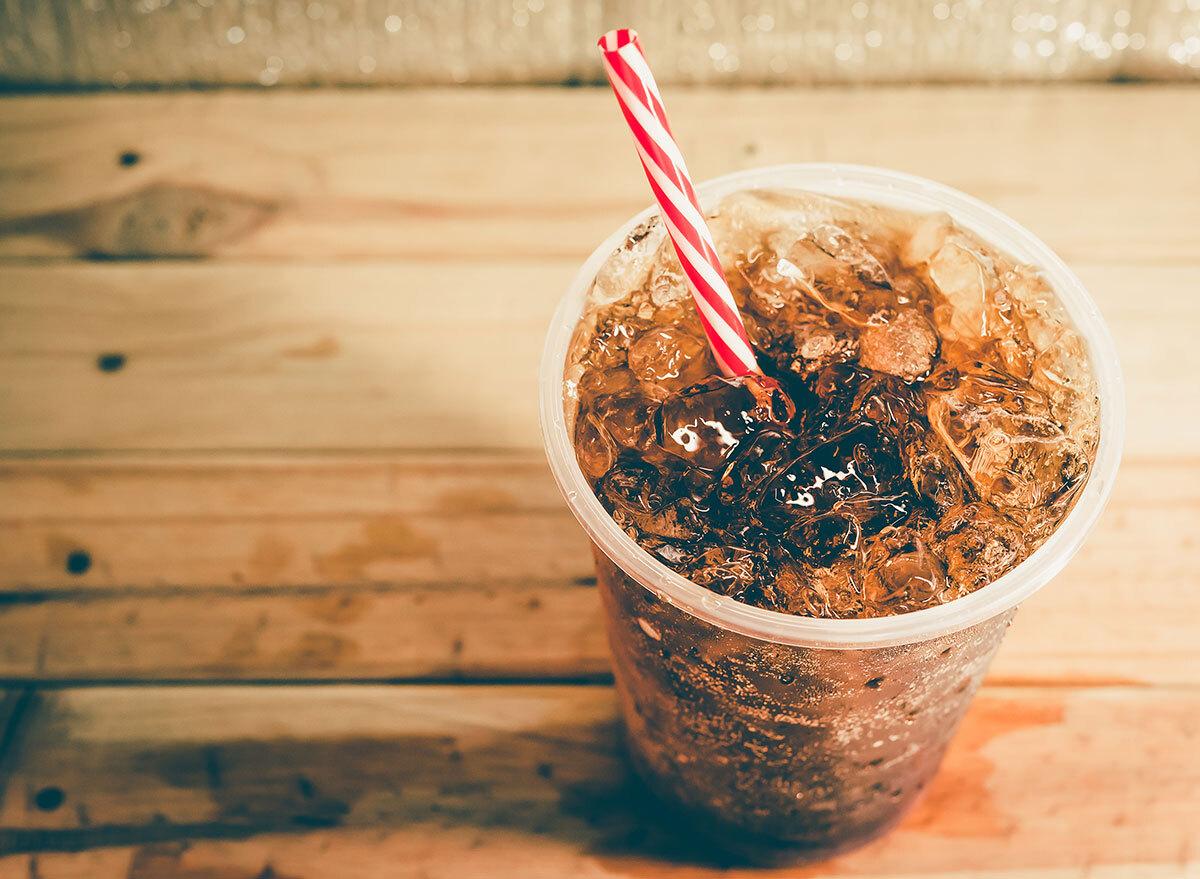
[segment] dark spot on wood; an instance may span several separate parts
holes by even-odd
[[[454,639],[451,645],[452,654],[456,657],[461,656],[464,650],[464,643],[461,637],[459,637]]]
[[[257,875],[255,879],[276,879],[277,876],[271,864],[267,864],[263,868]]]
[[[553,776],[554,772],[553,766],[551,764],[543,762],[538,764],[537,769],[537,773],[541,778],[549,779]]]
[[[37,808],[42,811],[53,811],[59,808],[63,803],[65,799],[65,794],[59,787],[49,786],[43,788],[36,793],[34,797],[34,802]]]
[[[313,563],[317,573],[323,577],[344,581],[362,581],[372,579],[367,569],[378,563],[396,564],[435,557],[438,549],[436,539],[414,526],[408,519],[398,516],[376,516],[363,523],[362,536],[328,553],[313,556]]]
[[[279,654],[281,662],[290,667],[310,669],[325,668],[333,668],[343,663],[359,652],[359,646],[356,641],[326,632],[306,632],[301,634],[295,645]]]
[[[366,595],[353,593],[342,592],[316,597],[305,603],[305,607],[314,618],[333,625],[344,625],[360,619],[369,608],[370,602]]]
[[[85,573],[90,569],[92,561],[89,553],[82,550],[74,550],[68,554],[65,565],[67,572],[73,575],[79,576]]]
[[[752,141],[748,141],[743,146],[743,151],[746,156],[751,157],[755,156],[758,152],[758,145]]]
[[[204,755],[206,777],[210,788],[215,790],[221,788],[222,784],[219,750],[215,747],[205,748]]]
[[[882,764],[884,758],[876,758],[870,761],[866,764],[871,767],[876,767]]]
[[[449,761],[453,763],[460,763],[463,758],[462,752],[456,748],[450,750],[447,756]]]
[[[493,790],[493,786],[489,781],[479,780],[464,780],[449,782],[438,786],[438,795],[442,797],[468,797],[473,795],[486,794]]]
[[[290,823],[299,827],[319,829],[336,827],[341,822],[335,817],[317,815],[299,814],[291,817]]]
[[[126,363],[126,358],[124,354],[118,353],[105,353],[98,356],[96,362],[97,367],[100,371],[110,373],[118,371],[124,367]]]
[[[311,799],[315,793],[315,789],[312,782],[306,776],[297,776],[297,789],[304,798]]]
[[[185,227],[188,234],[194,237],[209,215],[207,210],[202,207],[195,207],[188,214],[185,221]]]
[[[542,602],[540,598],[536,596],[530,598],[527,604],[528,608],[532,610],[539,610],[542,606]]]
[[[597,584],[597,580],[595,576],[582,576],[580,577],[576,577],[573,581],[574,585],[585,587],[595,587]]]
[[[879,687],[885,679],[884,677],[877,677],[867,681],[865,684],[865,687],[875,689]]]
[[[939,654],[942,656],[949,656],[952,651],[952,647],[947,647]]]
[[[882,792],[884,788],[883,782],[877,782],[871,785],[871,790],[877,792]]]
[[[123,167],[131,167],[139,163],[141,159],[140,155],[137,151],[131,150],[127,150],[120,153],[117,160],[119,165]]]

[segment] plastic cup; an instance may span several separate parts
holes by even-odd
[[[579,467],[566,429],[563,372],[569,343],[598,267],[655,208],[632,218],[592,253],[564,295],[549,330],[540,371],[542,433],[552,472],[574,514],[591,538],[627,743],[636,770],[671,811],[721,847],[756,861],[816,859],[863,844],[898,822],[933,777],[1018,605],[1047,583],[1077,552],[1103,510],[1118,466],[1125,418],[1123,385],[1115,348],[1098,310],[1078,279],[1046,245],[1005,215],[970,197],[931,181],[882,169],[823,163],[771,167],[727,175],[697,187],[706,209],[730,192],[750,188],[802,189],[922,212],[941,211],[1018,261],[1039,267],[1086,342],[1100,397],[1100,432],[1095,464],[1076,505],[1052,536],[1024,562],[986,587],[944,605],[884,618],[840,620],[816,619],[763,610],[713,593],[665,567],[620,529],[597,500]]]

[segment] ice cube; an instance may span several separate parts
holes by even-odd
[[[658,309],[677,308],[691,301],[691,291],[686,277],[670,242],[666,240],[660,246],[658,259],[651,272],[648,284],[648,303]]]
[[[608,433],[593,414],[589,413],[576,420],[575,431],[575,445],[577,459],[585,475],[592,481],[599,479],[611,468],[616,459],[617,451],[616,445]]]
[[[839,262],[851,268],[861,281],[877,286],[890,288],[892,284],[887,270],[865,242],[862,230],[852,227],[849,231],[833,224],[821,224],[811,230],[811,238],[820,249]]]
[[[662,509],[668,502],[671,495],[664,485],[660,471],[653,465],[639,461],[623,460],[608,470],[596,486],[596,495],[610,509],[634,512],[654,512]]]
[[[756,494],[762,485],[786,468],[796,457],[795,438],[785,431],[772,428],[767,428],[756,432],[743,449],[729,464],[722,474],[720,481],[720,502],[728,506],[740,505]]]
[[[917,218],[907,237],[899,247],[899,256],[904,265],[911,268],[916,268],[926,265],[941,250],[947,239],[955,230],[954,223],[946,213],[933,213]]]
[[[924,399],[917,387],[895,376],[870,372],[860,383],[850,401],[850,410],[857,419],[872,422],[891,431],[898,437],[906,430],[914,414],[922,411],[925,407]]]
[[[943,517],[933,530],[933,538],[929,543],[944,563],[947,575],[961,591],[969,592],[988,584],[1004,573],[1023,557],[1025,548],[1024,538],[1015,524],[988,505],[975,502],[965,505],[950,515]]]
[[[659,410],[655,429],[658,446],[663,450],[702,470],[714,470],[722,466],[742,444],[747,435],[765,426],[785,426],[795,414],[795,406],[775,381],[765,377],[751,376],[732,378],[715,376],[667,398]]]
[[[955,388],[930,394],[928,409],[930,424],[959,462],[979,497],[1011,516],[1046,504],[1081,484],[1088,469],[1086,451],[1051,418],[1047,400],[1031,386],[1022,387],[1013,379],[1001,380],[992,373],[966,374]]]
[[[869,523],[877,528],[907,516],[911,508],[903,487],[903,470],[894,438],[873,424],[859,424],[804,453],[768,482],[761,490],[753,507],[766,524],[780,530],[792,529],[830,513],[851,519],[858,525]],[[826,530],[848,533],[841,522],[831,521],[820,526],[823,534]]]
[[[775,262],[767,263],[763,273],[763,282],[774,285],[777,290],[792,290],[801,294],[808,299],[808,309],[818,314],[835,314],[855,325],[863,325],[875,313],[893,304],[891,292],[862,278],[856,266],[836,259],[809,238],[779,233],[768,242],[775,250]]]
[[[668,389],[679,389],[693,384],[716,372],[717,368],[706,340],[693,334],[678,326],[649,330],[632,343],[628,351],[628,366],[637,378],[643,381],[659,384]]]
[[[666,238],[665,228],[658,217],[654,217],[632,230],[620,247],[603,263],[598,271],[589,299],[589,308],[616,302],[645,287],[655,264],[660,247]]]
[[[625,448],[642,453],[643,457],[653,452],[655,444],[654,419],[663,396],[651,386],[639,384],[634,387],[594,399],[592,410],[616,443]]]
[[[929,551],[922,536],[912,529],[900,527],[886,530],[863,556],[860,568],[864,602],[868,616],[881,616],[912,611],[946,602],[956,596],[947,578],[944,564]]]
[[[801,520],[787,531],[785,538],[793,555],[813,566],[825,565],[837,558],[858,549],[862,545],[863,530],[862,523],[855,515],[833,511],[816,515],[811,518]]]
[[[632,524],[638,532],[669,540],[694,540],[703,536],[706,530],[705,526],[692,507],[686,500],[679,500],[660,509],[652,511],[626,510],[622,518],[614,511],[613,518],[620,524]]]
[[[908,422],[914,412],[923,412],[926,405],[918,387],[893,376],[862,370],[851,364],[833,364],[819,372],[807,382],[807,388],[816,399],[804,407],[801,416],[805,432],[810,436],[828,438],[844,430],[850,425],[864,421],[873,422],[895,432]]]
[[[627,361],[627,351],[632,341],[650,328],[651,322],[638,316],[634,308],[626,304],[617,304],[598,314],[596,321],[596,330],[585,355],[588,362],[599,368],[608,369],[624,366]]]
[[[763,554],[737,546],[717,546],[707,550],[694,560],[688,574],[692,581],[713,591],[734,597],[740,597],[766,573],[768,559]]]
[[[809,377],[831,364],[850,361],[858,354],[858,340],[843,328],[835,329],[816,316],[803,316],[792,325],[791,350],[795,355],[786,366],[788,370],[804,377]]]
[[[772,586],[778,607],[786,612],[820,618],[828,616],[829,594],[827,585],[821,577],[815,576],[810,566],[792,558],[781,549],[776,551],[779,557],[775,561],[775,577]]]
[[[1031,346],[1035,349],[1035,356],[1029,371],[1029,383],[1048,397],[1055,420],[1087,447],[1094,444],[1096,436],[1098,402],[1094,375],[1090,369],[1086,346],[1079,334],[1071,325],[1062,307],[1054,299],[1046,283],[1030,270],[1018,269],[1008,274],[1009,284]]]
[[[931,258],[928,265],[928,275],[946,301],[935,308],[934,315],[938,330],[945,337],[969,341],[988,339],[993,334],[989,316],[989,299],[1000,284],[994,260],[959,231],[948,236],[944,244]]]
[[[921,314],[915,309],[903,309],[889,320],[876,324],[870,324],[863,329],[859,338],[859,364],[865,368],[897,376],[909,382],[916,381],[928,374],[938,347],[938,339],[933,329]]]
[[[595,369],[587,370],[582,376],[578,383],[578,393],[581,400],[587,403],[599,396],[611,395],[636,388],[638,383],[636,376],[628,369],[620,367],[605,369]]]
[[[689,540],[699,538],[705,530],[689,499],[676,497],[673,473],[642,461],[621,460],[606,473],[596,486],[596,495],[611,513],[615,522],[638,537],[645,535],[671,540]]]
[[[942,512],[966,502],[972,495],[966,477],[957,460],[936,435],[923,432],[920,436],[913,439],[905,448],[908,477],[917,495],[931,504],[937,511]]]

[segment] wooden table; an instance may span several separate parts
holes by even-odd
[[[648,200],[609,94],[588,90],[508,90],[20,96],[0,100],[0,668],[0,878],[339,879],[343,877],[676,877],[718,874],[654,828],[622,762],[586,541],[552,487],[538,444],[534,382],[543,332],[559,293],[592,246]],[[943,88],[801,91],[676,91],[668,97],[678,133],[697,177],[790,160],[838,160],[883,165],[936,178],[995,204],[1044,237],[1082,276],[1111,324],[1127,371],[1130,421],[1122,473],[1098,532],[1058,580],[1023,608],[932,792],[899,831],[857,853],[783,876],[1153,879],[1200,876],[1200,586],[1196,533],[1200,499],[1200,170],[1200,90],[1176,87],[1101,86],[1042,89]]]

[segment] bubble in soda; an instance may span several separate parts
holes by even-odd
[[[613,519],[658,560],[714,592],[773,610],[830,618],[876,617],[913,611],[963,597],[1007,572],[1045,541],[1069,511],[1085,482],[1097,443],[1099,402],[1082,340],[1036,270],[1018,264],[941,215],[921,215],[807,193],[748,190],[729,196],[708,217],[718,251],[764,375],[730,378],[719,375],[676,256],[657,218],[636,229],[600,269],[567,361],[568,414],[580,466]]]

